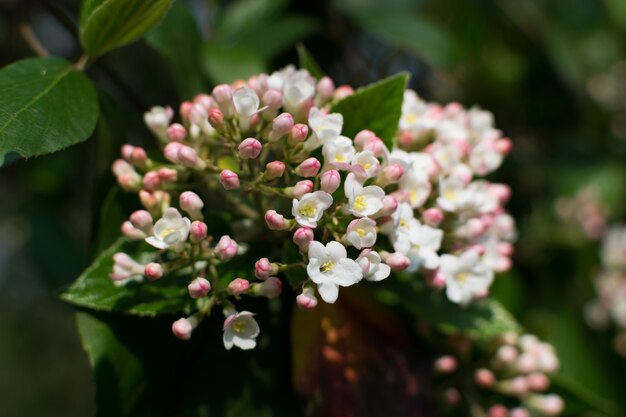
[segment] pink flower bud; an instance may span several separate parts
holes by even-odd
[[[335,91],[333,95],[333,99],[337,101],[339,101],[353,94],[354,90],[351,86],[347,85],[343,85],[338,87]]]
[[[376,136],[372,131],[368,130],[360,130],[362,131],[358,132],[354,139],[354,144],[355,148],[359,151],[362,151],[365,144],[372,140],[376,138]]]
[[[202,170],[206,167],[206,163],[199,157],[195,149],[184,145],[180,145],[178,152],[178,156],[179,162],[185,166],[196,169]]]
[[[263,118],[266,120],[272,120],[283,103],[283,94],[279,91],[274,89],[270,89],[263,94],[262,99],[263,104],[267,107],[263,114]]]
[[[264,217],[268,227],[271,230],[284,230],[288,228],[289,224],[284,218],[284,216],[278,213],[274,210],[269,210],[265,213]]]
[[[548,388],[550,384],[550,380],[545,374],[537,372],[533,372],[527,376],[527,382],[530,389],[534,391],[544,391]]]
[[[129,219],[133,226],[138,229],[146,233],[147,234],[151,234],[153,225],[153,219],[151,215],[148,211],[144,210],[137,210],[131,214]]]
[[[211,126],[217,130],[218,131],[223,131],[224,127],[224,116],[222,112],[218,109],[214,108],[209,113],[208,119]]]
[[[393,214],[396,210],[398,206],[398,202],[396,198],[392,196],[388,195],[386,195],[383,199],[383,208],[375,215],[378,216],[385,216]]]
[[[271,276],[278,273],[278,265],[274,263],[269,262],[268,258],[260,258],[255,264],[255,275],[258,279],[265,280]]]
[[[510,395],[521,396],[525,395],[528,391],[528,385],[525,376],[516,376],[516,377],[503,381],[501,381],[498,385],[501,391]]]
[[[240,188],[240,183],[238,175],[234,172],[230,170],[226,169],[221,171],[219,178],[219,180],[222,185],[226,190],[231,190]]]
[[[261,152],[262,148],[262,144],[258,140],[254,138],[247,138],[241,142],[238,148],[239,152],[242,159],[254,159],[258,157]]]
[[[510,412],[509,417],[531,417],[531,415],[529,411],[525,408],[521,407],[516,407],[510,410]],[[560,412],[556,414],[560,414]]]
[[[563,399],[559,396],[555,394],[547,394],[549,395],[533,396],[529,402],[532,406],[544,414],[548,416],[556,416],[562,413],[564,407],[564,403]]]
[[[308,136],[309,130],[308,126],[305,124],[295,124],[291,130],[290,134],[291,140],[297,143],[298,142],[304,142]]]
[[[370,151],[377,157],[384,155],[386,147],[383,142],[380,138],[377,137],[365,143],[363,147],[363,151]]]
[[[504,184],[499,184],[495,183],[489,185],[488,190],[490,194],[496,197],[501,205],[503,205],[510,199],[511,195],[511,190],[509,186]]]
[[[149,171],[144,175],[143,180],[143,188],[148,190],[153,191],[159,188],[161,183],[161,180],[157,171]]]
[[[435,371],[439,373],[446,374],[454,372],[457,368],[457,359],[450,355],[446,355],[436,359],[434,363],[434,367]]]
[[[191,191],[186,191],[181,194],[179,198],[179,202],[181,209],[188,213],[192,220],[202,220],[203,216],[201,211],[204,206],[204,204],[200,197],[195,193]]]
[[[188,119],[189,115],[190,112],[193,107],[193,103],[189,101],[183,101],[180,106],[179,108],[179,112],[182,118],[186,120]]]
[[[176,337],[181,340],[189,340],[191,336],[194,327],[190,321],[186,318],[181,318],[172,324],[172,331],[175,336]]]
[[[459,404],[461,400],[461,396],[457,388],[449,388],[445,390],[443,394],[445,403],[451,406],[455,406]]]
[[[213,105],[213,101],[211,97],[207,94],[202,93],[195,96],[194,95],[193,102],[196,104],[200,105],[207,111],[209,111]]]
[[[132,156],[132,153],[135,147],[129,144],[124,144],[121,148],[121,149],[120,153],[123,159],[129,162]]]
[[[223,235],[220,239],[218,243],[215,248],[215,251],[221,260],[226,260],[230,259],[236,255],[238,250],[238,244],[232,239],[227,235]]]
[[[457,178],[461,180],[462,183],[466,185],[470,183],[473,177],[473,172],[468,166],[463,164],[459,164],[454,167],[450,175]]]
[[[145,166],[148,160],[147,154],[146,153],[144,149],[140,147],[134,147],[130,156],[130,161],[133,165],[141,167]]]
[[[288,113],[282,113],[273,120],[272,125],[272,129],[268,137],[268,140],[273,142],[278,140],[282,137],[290,133],[294,125],[294,121],[292,115]]]
[[[492,371],[485,368],[481,368],[476,370],[474,374],[474,378],[478,386],[485,388],[489,388],[493,386],[495,382],[495,377]]]
[[[264,282],[252,284],[252,292],[254,295],[266,297],[272,299],[276,298],[281,295],[282,289],[282,283],[280,279],[272,276],[267,278]]]
[[[337,170],[330,170],[325,172],[321,175],[320,182],[320,186],[321,190],[331,194],[336,191],[341,184],[341,176]]]
[[[399,203],[404,203],[409,202],[411,197],[409,191],[405,189],[401,189],[395,191],[390,194],[390,196],[394,197],[398,202]]]
[[[430,226],[435,227],[439,225],[443,219],[444,216],[442,210],[438,208],[429,208],[423,212],[423,219],[426,224]]]
[[[292,189],[292,195],[296,198],[300,198],[304,195],[308,193],[312,192],[314,186],[312,182],[308,180],[304,180],[296,183],[294,187]]]
[[[284,163],[280,161],[273,161],[267,164],[266,163],[265,179],[270,180],[280,177],[284,174],[286,168]]]
[[[492,406],[491,406],[488,411],[488,417],[508,417],[508,410],[504,405],[500,404],[496,404]]]
[[[229,283],[228,288],[231,294],[235,295],[236,296],[240,295],[246,292],[250,287],[250,283],[246,280],[242,278],[235,278],[234,280]]]
[[[509,153],[513,146],[512,141],[508,138],[503,138],[496,141],[496,149],[503,155],[505,155]]]
[[[435,288],[443,289],[445,287],[446,283],[446,275],[440,272],[441,271],[436,271],[433,276],[432,278],[431,285]]]
[[[162,168],[157,171],[158,173],[159,178],[161,182],[169,182],[167,183],[175,182],[177,179],[178,174],[176,170],[175,169],[167,168]]]
[[[317,98],[323,101],[329,99],[333,94],[335,87],[334,82],[327,76],[323,76],[319,81],[316,88],[317,94]]]
[[[317,305],[318,301],[314,294],[314,290],[309,287],[304,287],[303,292],[296,297],[297,306],[301,309],[306,310],[310,310],[314,309]]]
[[[132,222],[126,221],[121,225],[121,231],[124,236],[130,240],[141,240],[146,238],[147,234],[133,226]]]
[[[165,158],[171,162],[176,164],[181,162],[178,155],[180,149],[183,145],[177,142],[170,142],[170,143],[166,145],[163,151]]]
[[[199,221],[193,221],[190,226],[190,237],[191,241],[195,243],[199,242],[203,240],[207,237],[208,231],[206,223]]]
[[[400,252],[396,252],[391,254],[386,257],[385,262],[393,271],[402,271],[408,268],[411,263],[409,258]]]
[[[386,166],[382,171],[382,179],[385,184],[394,184],[398,182],[402,177],[404,173],[404,169],[402,165],[398,163],[394,163]]]
[[[142,204],[147,210],[151,212],[153,216],[158,215],[168,207],[170,202],[170,195],[166,192],[158,190],[156,191],[148,191],[143,189],[139,191],[139,197]]]
[[[151,281],[156,280],[162,277],[163,275],[163,271],[162,266],[158,263],[149,263],[145,266],[144,273],[145,277]]]
[[[174,123],[168,127],[167,131],[167,135],[168,139],[172,142],[179,142],[179,143],[184,141],[187,135],[187,131],[186,131],[185,127],[178,123]]]
[[[232,116],[234,111],[234,105],[232,100],[233,96],[233,92],[230,86],[226,84],[221,84],[216,86],[213,90],[212,94],[214,99],[224,116],[228,118]]]
[[[211,289],[211,285],[209,281],[202,277],[198,277],[192,281],[188,286],[188,290],[190,297],[195,299],[200,298],[206,296]]]
[[[512,364],[517,358],[518,354],[516,349],[512,346],[508,345],[504,345],[499,348],[496,352],[495,358],[497,362],[506,365]]]
[[[312,157],[303,161],[295,170],[296,174],[305,177],[312,177],[316,176],[320,169],[321,165],[319,161],[316,158]]]
[[[313,241],[314,237],[313,230],[307,227],[299,227],[295,232],[293,236],[293,242],[299,247],[300,251],[304,252],[308,251],[309,244]]]

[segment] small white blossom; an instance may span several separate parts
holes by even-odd
[[[381,262],[381,257],[377,252],[366,249],[362,253],[357,260],[357,262],[362,268],[364,278],[369,281],[376,282],[380,281],[386,278],[390,275],[391,269],[389,265]]]
[[[296,69],[294,65],[288,65],[282,69],[274,72],[269,76],[268,81],[268,88],[276,90],[282,91],[284,86],[285,80],[295,73]]]
[[[501,165],[503,158],[503,154],[498,150],[494,141],[485,141],[480,143],[472,149],[469,158],[469,165],[474,172],[479,175],[486,175],[496,170]]]
[[[168,208],[163,215],[163,217],[157,221],[153,228],[153,236],[150,236],[145,239],[147,243],[158,249],[164,249],[184,243],[187,239],[189,232],[191,223],[189,219],[181,216],[180,212],[174,208]]]
[[[238,313],[232,314],[227,317],[224,323],[223,343],[226,349],[229,350],[234,346],[236,346],[243,350],[248,350],[253,349],[256,345],[256,337],[259,335],[260,331],[258,324],[254,318],[253,319],[254,314],[248,311],[243,311]]]
[[[353,173],[356,175],[359,180],[364,181],[369,178],[373,178],[379,174],[381,169],[380,163],[371,151],[364,151],[358,153],[354,155],[351,162],[352,166],[351,168]]]
[[[309,112],[308,123],[313,133],[305,145],[307,149],[312,150],[331,141],[336,140],[340,136],[343,125],[343,115],[339,113],[326,114],[317,108],[313,107]]]
[[[337,139],[325,142],[322,151],[324,158],[325,166],[325,170],[330,169],[329,166],[339,170],[346,170],[350,168],[350,162],[355,154],[355,150],[351,140],[344,136],[339,136]]]
[[[422,225],[418,220],[414,218],[413,210],[408,203],[401,203],[392,217],[395,228],[392,242],[395,250],[408,256],[411,262],[407,271],[412,272],[417,270],[422,267],[429,269],[434,269],[438,267],[439,263],[439,256],[436,254],[440,247],[443,237],[443,231],[426,225]]]
[[[259,107],[260,101],[259,97],[255,91],[247,87],[241,87],[233,92],[233,103],[236,111],[238,115],[245,118],[249,118],[256,113]]]
[[[283,85],[284,107],[287,112],[292,113],[296,113],[302,103],[313,96],[315,92],[315,81],[306,70],[298,70],[286,78]]]
[[[317,227],[317,223],[321,218],[325,210],[331,206],[333,202],[332,196],[324,191],[316,191],[316,192],[304,194],[301,199],[293,199],[292,213],[297,223],[303,226],[313,228]]]
[[[441,256],[439,270],[446,280],[446,296],[452,301],[459,304],[466,305],[474,298],[485,294],[494,279],[493,271],[486,267],[480,260],[476,251],[469,250],[457,257],[452,255],[445,254]]]
[[[349,173],[344,184],[345,194],[349,201],[349,212],[358,217],[372,216],[381,210],[384,206],[383,199],[385,196],[383,189],[377,186],[369,186],[363,187],[358,181],[353,173]]]
[[[450,177],[441,180],[439,186],[441,196],[437,199],[437,203],[443,210],[453,212],[471,214],[487,213],[495,210],[500,205],[495,197],[488,192],[486,182],[482,181],[475,181],[466,186],[460,178]]]
[[[317,241],[312,241],[309,246],[308,252],[309,262],[307,266],[307,273],[311,280],[318,285],[318,291],[323,300],[328,303],[334,303],[338,296],[339,286],[346,287],[354,284],[360,281],[363,277],[363,273],[361,268],[357,262],[348,258],[346,249],[341,243],[334,241],[329,242],[326,246]]]
[[[348,226],[347,231],[344,239],[358,249],[360,249],[373,246],[376,242],[377,236],[376,227],[376,223],[374,220],[367,218],[362,218],[352,221]]]

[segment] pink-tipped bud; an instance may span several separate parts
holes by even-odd
[[[211,126],[217,130],[219,132],[223,131],[224,127],[224,116],[222,112],[218,109],[214,108],[209,113],[208,119]]]
[[[155,190],[159,188],[161,183],[161,180],[157,171],[149,171],[144,175],[143,180],[143,188],[151,191]]]
[[[512,409],[511,409],[509,414],[508,417],[531,417],[530,411],[525,408],[521,407],[516,407]],[[556,414],[560,414],[560,412]]]
[[[194,95],[193,102],[196,104],[201,105],[207,112],[212,106],[213,108],[213,101],[211,97],[207,94],[202,93],[195,96]]]
[[[466,224],[467,232],[469,237],[475,239],[481,236],[485,230],[483,222],[479,219],[477,218],[473,218],[468,220]]]
[[[124,236],[130,240],[141,240],[146,238],[147,234],[135,227],[133,225],[130,221],[125,221],[121,227],[121,231]]]
[[[290,137],[293,142],[304,142],[308,136],[309,130],[308,126],[305,124],[295,124],[291,130]]]
[[[473,177],[473,172],[468,166],[463,164],[459,164],[454,167],[450,175],[451,176],[460,179],[462,183],[466,185],[470,183]]]
[[[394,184],[400,181],[404,173],[404,169],[402,165],[398,163],[394,163],[386,166],[382,171],[382,179],[385,184]]]
[[[185,318],[181,318],[172,324],[172,331],[175,336],[176,337],[181,340],[189,340],[191,336],[194,327],[189,319]]]
[[[528,385],[525,376],[517,376],[515,377],[498,383],[500,390],[505,393],[510,395],[521,396],[525,395],[528,391]]]
[[[215,101],[219,107],[224,116],[228,118],[232,116],[234,111],[234,105],[232,100],[233,96],[233,92],[231,87],[226,84],[221,84],[216,86],[213,90],[212,94]]]
[[[296,297],[297,306],[301,309],[306,310],[312,310],[317,306],[318,302],[317,298],[315,297],[314,290],[310,287],[304,287],[303,292]]]
[[[489,388],[493,386],[495,382],[495,377],[492,371],[485,368],[481,368],[476,370],[474,374],[474,378],[478,386],[485,388]]]
[[[187,132],[184,126],[178,123],[174,123],[168,127],[167,131],[167,135],[168,139],[172,142],[178,142],[180,143],[184,141],[187,136]]]
[[[206,164],[198,155],[195,149],[181,144],[178,150],[178,156],[179,162],[185,166],[199,170],[203,170],[206,166]]]
[[[208,234],[208,228],[205,222],[199,221],[193,221],[190,226],[190,240],[194,243],[200,242],[206,238]]]
[[[408,268],[411,262],[409,258],[403,254],[399,252],[394,253],[390,254],[386,257],[385,262],[393,271],[402,271]]]
[[[179,202],[181,209],[188,213],[192,220],[203,220],[202,209],[204,204],[200,197],[195,193],[191,191],[186,191],[181,194],[179,198]]]
[[[144,210],[137,210],[131,214],[129,219],[133,226],[138,229],[148,234],[152,233],[153,219],[151,215],[148,211]]]
[[[509,365],[513,363],[517,359],[518,355],[517,349],[512,346],[508,345],[501,346],[496,352],[495,357],[497,362],[505,365]]]
[[[565,405],[563,399],[559,396],[555,394],[550,394],[546,395],[540,395],[532,396],[528,404],[542,413],[548,416],[556,416],[562,413]]]
[[[490,194],[496,197],[501,205],[503,205],[510,199],[511,195],[511,190],[508,185],[495,183],[489,185],[488,190]]]
[[[120,153],[123,159],[129,162],[132,156],[132,153],[135,148],[135,147],[129,144],[124,144],[121,148],[121,149]]]
[[[321,175],[320,182],[320,186],[321,190],[331,194],[337,190],[341,184],[341,176],[337,170],[330,170],[325,172]]]
[[[321,167],[320,161],[313,157],[310,157],[302,162],[295,170],[296,174],[303,177],[312,177],[316,176],[319,171]]]
[[[284,174],[286,168],[284,163],[280,161],[273,161],[267,164],[266,165],[265,179],[270,180],[280,177]]]
[[[179,151],[180,149],[183,145],[177,142],[170,142],[170,143],[166,145],[163,151],[165,158],[171,162],[176,164],[180,163],[179,155]]]
[[[282,137],[290,133],[294,126],[294,122],[292,114],[287,113],[282,113],[273,120],[272,125],[272,129],[268,136],[268,140],[273,142],[278,140]]]
[[[268,258],[260,258],[255,264],[255,275],[258,279],[265,280],[269,278],[269,277],[278,273],[278,265],[269,261]]]
[[[496,141],[496,148],[501,154],[505,155],[509,153],[513,146],[512,141],[508,138],[503,138]]]
[[[219,178],[220,182],[224,188],[224,189],[229,190],[238,189],[240,186],[239,176],[234,172],[230,170],[226,169],[221,171]]]
[[[215,251],[221,260],[227,260],[233,258],[237,254],[238,250],[238,245],[235,240],[231,239],[228,235],[223,235],[220,239],[218,243],[215,248]]]
[[[194,103],[193,103],[189,101],[183,101],[180,106],[179,108],[179,112],[182,118],[186,120],[188,120],[190,111],[193,107]]]
[[[262,145],[257,139],[253,138],[247,138],[241,142],[238,148],[240,157],[243,159],[254,159],[258,157],[262,150]]]
[[[423,212],[423,219],[426,224],[432,227],[436,227],[440,224],[444,217],[443,211],[438,208],[429,208]]]
[[[304,180],[296,183],[292,189],[292,195],[296,198],[300,198],[304,195],[308,193],[312,192],[314,185],[311,180]]]
[[[270,230],[284,230],[288,228],[289,224],[287,220],[285,220],[284,216],[278,213],[274,210],[269,210],[265,213],[264,218]]]
[[[454,372],[457,368],[457,362],[456,358],[450,355],[446,355],[436,359],[434,363],[434,367],[435,371],[439,373],[446,374]]]
[[[459,404],[461,400],[461,395],[457,388],[449,388],[445,390],[443,394],[445,403],[451,406],[455,406]]]
[[[202,277],[198,277],[192,281],[188,286],[188,292],[191,298],[197,299],[203,297],[207,295],[211,289],[211,285],[209,281]]]
[[[361,131],[357,133],[354,139],[354,144],[355,148],[359,151],[362,151],[365,144],[372,140],[376,138],[376,136],[372,131],[368,130],[361,130]]]
[[[255,295],[265,297],[271,299],[277,298],[281,294],[282,290],[282,283],[280,279],[272,276],[267,278],[264,282],[252,284],[251,292]]]
[[[162,168],[157,171],[160,181],[169,183],[177,181],[178,173],[175,169],[167,168]]]
[[[162,266],[158,263],[149,263],[145,266],[144,273],[145,277],[151,281],[159,279],[163,276],[163,270]]]
[[[383,199],[383,208],[375,215],[378,216],[387,216],[393,214],[396,210],[398,206],[398,202],[396,198],[392,196],[388,195],[386,195]]]
[[[405,189],[401,189],[393,192],[390,195],[394,197],[398,202],[399,203],[405,203],[410,201],[411,197],[411,195],[409,191]]]
[[[293,242],[299,247],[300,251],[304,252],[308,251],[309,244],[313,241],[314,237],[313,230],[307,227],[299,227],[295,232],[293,236]]]
[[[316,88],[317,93],[315,98],[324,101],[332,97],[335,87],[334,83],[330,77],[324,75],[319,81]]]
[[[548,388],[550,384],[550,380],[545,374],[538,372],[533,372],[527,376],[527,381],[528,385],[531,390],[540,392],[544,391]]]
[[[242,278],[235,278],[234,280],[229,283],[228,288],[231,294],[237,296],[247,292],[250,287],[250,283],[246,280]]]
[[[491,406],[488,411],[488,417],[508,417],[509,415],[508,410],[504,405],[500,404],[496,404],[492,406]]]
[[[373,152],[374,156],[379,157],[384,155],[386,147],[383,141],[379,138],[377,137],[365,143],[363,147],[363,151],[368,151]]]
[[[130,161],[133,165],[141,167],[145,166],[148,160],[147,154],[145,150],[143,148],[139,147],[134,147],[130,156]]]
[[[262,99],[263,104],[268,107],[263,111],[263,118],[266,120],[272,120],[283,103],[283,94],[279,91],[274,89],[270,89],[263,94]]]
[[[441,272],[437,270],[432,277],[431,283],[432,287],[440,289],[444,288],[446,284],[446,275]]]
[[[335,91],[333,95],[333,99],[337,101],[339,101],[353,94],[354,90],[351,86],[347,85],[340,85]]]

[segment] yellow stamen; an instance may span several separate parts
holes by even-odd
[[[445,190],[443,194],[445,199],[454,201],[457,197],[456,192],[455,192],[451,190]]]
[[[462,283],[466,282],[468,278],[468,274],[466,273],[459,273],[461,274],[457,274],[455,278],[456,278],[456,280]]]
[[[299,207],[299,214],[305,217],[311,217],[315,215],[316,211],[316,209],[314,205],[310,203],[305,203]]]
[[[332,261],[328,261],[323,264],[322,264],[320,268],[320,272],[324,273],[329,271],[333,268],[334,264]]]
[[[367,204],[364,196],[360,196],[356,198],[354,202],[354,208],[356,211],[360,211],[364,210],[367,206]]]
[[[237,333],[241,333],[245,331],[245,322],[241,320],[236,320],[232,325],[233,331]]]
[[[168,236],[174,232],[176,230],[173,228],[169,228],[164,230],[160,233],[161,238],[165,239]]]
[[[337,161],[335,162],[345,162],[346,158],[345,157],[343,154],[336,154],[335,160]]]
[[[366,234],[366,231],[362,228],[357,228],[356,231],[359,236],[362,237]]]

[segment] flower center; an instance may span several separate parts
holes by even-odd
[[[462,283],[464,283],[466,282],[468,278],[468,274],[466,273],[460,273],[455,276],[456,280]]]
[[[366,231],[362,228],[357,228],[356,231],[359,236],[362,237],[366,234]]]
[[[371,166],[371,164],[370,163],[366,163],[361,166],[367,171]]]
[[[310,203],[306,203],[299,207],[299,212],[302,216],[307,217],[312,217],[316,214],[316,209],[314,205]]]
[[[408,113],[405,117],[405,119],[408,124],[412,124],[416,122],[417,120],[417,116],[413,113]]]
[[[356,198],[354,202],[354,208],[356,211],[360,211],[364,210],[367,206],[366,200],[364,196],[360,196]]]
[[[325,273],[329,271],[333,268],[334,264],[333,262],[329,260],[321,265],[320,270],[320,272]]]
[[[245,331],[245,326],[246,328],[245,322],[244,322],[241,320],[236,320],[232,325],[233,331],[237,333],[241,333]]]
[[[457,197],[456,192],[455,192],[451,190],[445,190],[443,194],[445,199],[453,201],[456,200]]]
[[[336,154],[335,161],[338,162],[345,162],[346,160],[345,156],[342,154]]]
[[[160,233],[160,237],[163,239],[167,238],[170,235],[175,231],[175,228],[170,228],[172,227],[165,229]]]

